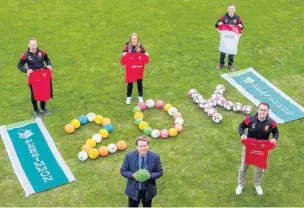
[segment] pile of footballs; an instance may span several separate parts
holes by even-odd
[[[217,85],[215,90],[210,99],[204,99],[204,97],[195,89],[190,89],[188,93],[188,96],[193,99],[193,100],[199,107],[203,109],[206,114],[212,119],[214,123],[219,123],[221,122],[223,118],[221,114],[217,111],[215,107],[218,106],[225,108],[228,111],[241,112],[246,115],[247,115],[251,114],[252,110],[252,106],[250,105],[243,105],[242,103],[238,102],[234,103],[231,101],[225,99],[224,94],[225,90],[225,86],[223,85]]]
[[[165,139],[169,137],[174,137],[178,135],[178,133],[182,132],[183,130],[184,119],[182,118],[182,114],[174,107],[170,104],[165,104],[164,101],[160,100],[155,101],[151,99],[147,99],[145,103],[139,103],[138,106],[134,107],[133,109],[133,113],[134,113],[133,117],[135,120],[135,124],[138,125],[139,129],[142,130],[145,135],[150,136],[153,138],[160,138]],[[144,115],[143,113],[145,110],[154,108],[155,107],[158,109],[163,109],[168,112],[169,115],[173,117],[174,121],[174,127],[173,127],[169,129],[165,129],[165,128],[161,130],[157,129],[153,129],[153,128],[149,126],[148,122],[144,121]]]
[[[116,144],[112,143],[107,146],[100,146],[98,149],[96,148],[97,144],[102,142],[102,140],[108,138],[109,134],[113,132],[114,128],[111,122],[111,118],[105,118],[101,115],[97,115],[94,113],[89,113],[86,115],[80,115],[77,119],[73,119],[70,123],[65,125],[65,132],[69,134],[73,133],[77,129],[86,124],[90,122],[94,122],[97,124],[102,126],[98,133],[92,135],[92,137],[86,140],[85,144],[82,146],[81,150],[78,154],[78,159],[85,162],[88,158],[92,159],[96,159],[100,156],[105,157],[110,153],[114,153],[118,150],[124,151],[127,147],[127,143],[123,140],[119,140]]]

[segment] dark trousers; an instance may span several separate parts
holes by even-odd
[[[38,107],[36,99],[35,101],[33,90],[31,85],[29,85],[30,90],[31,94],[31,100],[33,107],[34,111],[38,111]],[[40,104],[40,108],[43,109],[45,108],[46,103],[45,101],[41,101]]]
[[[138,201],[136,201],[129,197],[128,206],[129,207],[138,207],[140,203],[140,201],[142,201],[143,207],[152,207],[152,200],[146,201],[145,198],[145,190],[139,190],[138,199]]]
[[[228,56],[228,66],[232,66],[234,61],[234,55],[230,54]],[[222,52],[220,54],[220,64],[224,65],[225,60],[225,56],[226,54]]]
[[[137,81],[138,95],[138,96],[142,97],[143,95],[143,82],[142,84],[143,80],[142,79],[138,79]],[[128,83],[127,86],[127,97],[131,97],[133,88],[133,83]]]

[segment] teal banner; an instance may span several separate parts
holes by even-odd
[[[1,136],[9,153],[12,164],[17,167],[16,173],[20,182],[25,189],[27,195],[32,193],[39,192],[65,184],[75,180],[74,177],[66,165],[56,147],[48,132],[43,124],[41,119],[37,119],[1,127]]]
[[[304,117],[304,109],[287,95],[279,89],[273,85],[267,80],[252,68],[232,73],[224,74],[222,76],[235,87],[252,102],[257,105],[261,102],[265,102],[269,103],[271,112],[269,115],[279,123],[283,123],[299,119]]]

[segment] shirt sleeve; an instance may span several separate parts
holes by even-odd
[[[19,70],[25,73],[27,72],[27,70],[24,66],[26,63],[26,54],[22,54],[18,64],[17,67]]]
[[[278,140],[279,135],[279,131],[277,127],[277,125],[275,121],[272,121],[272,130],[273,138],[277,140]]]
[[[224,20],[224,16],[221,16],[219,20],[218,18],[218,20],[215,24],[215,26],[217,29],[219,25],[218,24],[218,23],[223,21]]]
[[[47,51],[42,50],[42,54],[44,55],[44,60],[46,63],[48,65],[52,66],[51,61],[48,56],[46,52]]]
[[[126,44],[123,49],[123,52],[128,52],[128,46]]]
[[[239,125],[239,132],[240,136],[244,135],[244,130],[249,127],[250,119],[249,117],[246,117],[243,122]]]
[[[242,29],[241,27],[242,31],[244,29],[244,25],[242,21],[241,17],[239,17],[238,21],[239,22],[237,23],[242,25]]]

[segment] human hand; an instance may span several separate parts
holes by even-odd
[[[149,180],[151,176],[150,177],[150,173],[147,169],[147,174]]]
[[[277,140],[276,142],[276,139],[272,138],[270,141],[270,143],[276,144]]]
[[[123,52],[122,56],[125,56],[127,53],[128,52]]]
[[[136,173],[133,173],[132,176],[135,180],[137,180],[136,177]]]
[[[241,29],[243,27],[242,24],[238,24],[238,25]]]
[[[53,66],[49,65],[46,67],[51,71],[52,71],[52,67]]]
[[[242,135],[241,138],[241,140],[246,140],[247,138],[247,136],[246,135]]]
[[[27,75],[30,76],[30,74],[34,71],[32,69],[28,69],[27,71]]]
[[[220,21],[219,23],[218,21],[218,25],[222,25],[224,23]]]
[[[149,53],[145,52],[145,55],[148,56],[149,56]]]

